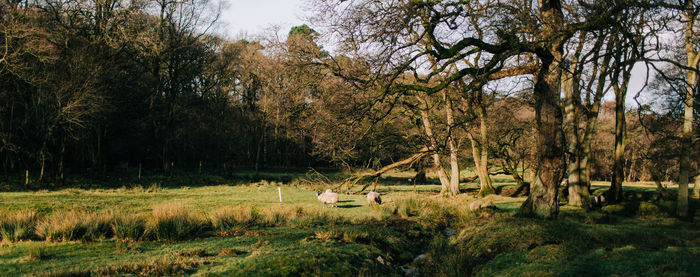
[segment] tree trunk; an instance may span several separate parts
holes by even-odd
[[[438,152],[438,148],[433,136],[431,123],[430,122],[426,111],[421,111],[421,115],[424,127],[426,134],[430,142],[430,149],[429,149],[432,153],[433,163],[434,169],[437,173],[441,184],[441,194],[449,193],[450,182],[444,169],[441,160],[440,156]]]
[[[255,163],[254,168],[255,166],[255,172],[258,172],[259,170],[262,148],[264,139],[264,130],[262,135],[260,139],[258,142],[257,146],[255,159]]]
[[[508,172],[516,182],[517,187],[520,188],[525,186],[525,183],[523,178],[519,173],[517,169],[517,163],[514,162],[509,160],[504,160],[506,161],[502,161],[502,166],[504,170]]]
[[[583,151],[584,153],[579,161],[581,169],[581,173],[579,177],[580,178],[579,182],[583,185],[590,194],[591,188],[591,184],[590,173],[591,171],[589,166],[590,152],[590,139],[583,143]]]
[[[624,165],[625,163],[624,154],[626,143],[626,131],[625,133],[626,126],[625,111],[626,85],[624,86],[615,88],[616,99],[615,110],[615,134],[613,174],[608,199],[612,202],[618,202],[622,201],[622,186],[624,175]]]
[[[693,140],[694,101],[695,93],[694,93],[697,88],[697,73],[692,70],[688,70],[686,77],[686,93],[684,99],[684,118],[681,142],[680,173],[679,183],[678,204],[677,212],[679,217],[686,217],[688,214],[688,186],[690,174],[690,157]],[[691,13],[693,7],[692,1],[688,1],[688,8],[684,13],[686,18],[685,35],[685,47],[687,58],[687,63],[690,68],[697,69],[699,56],[694,47],[695,34],[693,29],[695,24],[695,18]],[[700,197],[700,193],[696,184],[693,193],[694,197]]]
[[[556,59],[543,63],[543,67],[539,74],[535,86],[537,133],[537,149],[535,171],[535,178],[531,184],[530,194],[528,198],[523,204],[520,211],[522,215],[548,219],[556,218],[559,212],[558,203],[558,187],[564,175],[563,139],[561,130],[562,116],[559,104],[559,96],[557,88],[558,72],[558,63],[561,59],[560,55]]]
[[[450,181],[442,165],[441,159],[438,151],[439,149],[433,133],[432,126],[429,116],[428,111],[429,102],[426,95],[424,99],[418,96],[416,98],[424,105],[420,110],[421,118],[426,136],[429,142],[429,150],[432,154],[434,169],[437,173],[441,184],[441,195],[449,192],[450,185]]]
[[[471,134],[468,134],[468,139],[469,137],[472,146],[472,150],[475,166],[480,183],[480,188],[478,196],[482,197],[494,192],[493,188],[490,183],[490,177],[487,172],[487,170],[484,170],[483,165],[481,149],[480,144]]]
[[[588,209],[590,204],[588,187],[586,183],[581,182],[582,169],[581,158],[582,154],[581,147],[581,138],[579,132],[579,122],[576,109],[576,98],[580,97],[576,90],[578,90],[574,74],[564,74],[565,78],[563,84],[565,97],[564,110],[565,115],[564,126],[565,133],[568,151],[567,158],[568,192],[568,205]],[[570,67],[570,72],[574,72],[576,67],[576,58]]]
[[[481,197],[494,193],[495,191],[493,187],[488,168],[488,139],[487,116],[485,108],[482,103],[478,103],[476,110],[475,108],[479,122],[479,138],[477,139],[470,133],[466,133],[469,139],[472,147],[473,161],[474,159],[475,166],[480,183],[480,189],[477,195]]]
[[[45,165],[45,160],[46,160],[43,154],[42,153],[41,162],[41,166],[39,180],[37,181],[41,182],[43,180]]]
[[[595,127],[599,113],[602,99],[606,92],[606,79],[608,75],[608,70],[611,59],[610,51],[613,49],[613,41],[609,40],[606,48],[608,51],[603,59],[602,63],[596,72],[598,73],[598,80],[592,104],[588,99],[587,104],[589,107],[583,136],[580,141],[580,150],[581,150],[579,158],[580,170],[579,181],[581,185],[585,186],[587,191],[590,193],[591,189],[591,180],[590,175],[591,171],[589,167],[589,162],[591,155],[591,140]],[[604,37],[601,37],[597,45],[602,45]]]
[[[679,217],[686,217],[688,213],[688,189],[690,166],[690,156],[692,144],[692,127],[694,114],[693,107],[694,89],[690,84],[695,84],[695,73],[690,70],[687,74],[687,80],[684,111],[684,118],[681,142],[680,171],[679,182],[678,203],[677,212]]]
[[[636,152],[634,148],[630,148],[630,152],[632,152],[632,156],[630,161],[628,161],[630,165],[628,171],[627,176],[626,178],[627,182],[631,182],[635,179],[636,173],[638,171],[635,170],[637,165],[636,158],[637,160],[637,150]]]
[[[65,184],[64,168],[65,148],[65,137],[63,137],[61,143],[61,148],[59,158],[59,163],[58,168],[59,178],[61,185]]]
[[[663,199],[669,199],[672,197],[671,196],[661,182],[661,177],[657,170],[651,161],[647,161],[646,166],[650,173],[651,173],[652,179],[656,185]]]
[[[44,174],[45,170],[46,154],[47,149],[46,148],[46,140],[44,140],[42,144],[42,147],[40,151],[41,165],[40,175],[38,180],[40,183],[43,179]]]
[[[540,60],[540,68],[534,77],[534,94],[537,132],[536,137],[536,144],[537,150],[535,162],[536,177],[531,185],[530,194],[521,207],[519,213],[521,215],[549,219],[557,217],[559,211],[558,202],[558,185],[562,180],[565,168],[564,163],[564,140],[561,128],[563,120],[560,104],[559,84],[561,75],[560,65],[563,55],[563,44],[566,38],[556,34],[563,24],[563,15],[560,1],[553,1],[539,0],[540,15],[543,21],[547,23],[543,25],[538,36],[542,41],[546,41],[546,53],[537,53]]]
[[[452,130],[454,130],[454,118],[452,112],[453,105],[451,100],[447,94],[445,90],[443,90],[443,97],[445,98],[446,106],[446,113],[448,128],[448,144],[450,155],[450,166],[451,170],[450,183],[450,194],[454,196],[460,193],[459,189],[460,175],[457,152],[458,151],[456,147]]]

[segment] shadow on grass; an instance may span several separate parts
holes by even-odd
[[[527,218],[505,217],[492,220],[481,219],[479,224],[468,224],[453,242],[433,242],[428,256],[441,257],[433,261],[428,260],[424,269],[437,275],[455,276],[460,275],[493,276],[538,276],[542,275],[561,276],[583,276],[587,275],[602,276],[629,275],[655,275],[700,276],[700,265],[693,261],[700,251],[700,242],[696,239],[700,234],[699,224],[686,222],[664,216],[648,218],[627,218],[595,212],[589,213],[577,211],[564,213],[558,220],[543,220]],[[599,224],[599,221],[605,221],[612,224]],[[441,263],[452,265],[450,267],[441,265]]]

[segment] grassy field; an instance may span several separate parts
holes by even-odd
[[[344,244],[341,251],[331,251],[334,237],[350,234],[347,240],[351,241],[359,237],[364,238],[374,232],[387,232],[389,238],[402,235],[397,231],[393,234],[390,228],[369,226],[361,220],[379,217],[379,212],[370,210],[362,195],[343,195],[338,209],[323,209],[317,200],[313,191],[290,187],[282,188],[283,202],[279,202],[277,186],[257,184],[230,186],[208,186],[192,188],[110,189],[85,190],[79,189],[66,189],[54,191],[12,192],[0,194],[0,209],[7,215],[26,210],[32,210],[47,216],[66,210],[77,210],[95,213],[108,211],[121,214],[150,215],[154,207],[175,203],[185,207],[190,212],[204,218],[211,216],[215,211],[228,207],[250,207],[263,213],[271,211],[303,211],[310,216],[293,223],[270,226],[254,224],[233,230],[233,234],[224,234],[211,231],[191,240],[179,241],[122,241],[118,239],[102,238],[91,241],[37,241],[5,242],[0,250],[0,270],[12,276],[26,274],[53,274],[99,272],[109,275],[125,273],[167,275],[175,273],[224,274],[242,273],[250,270],[261,273],[268,269],[263,267],[266,263],[271,267],[283,266],[279,272],[294,275],[300,271],[295,267],[306,268],[319,261],[315,255],[340,260],[362,256],[370,253],[383,254],[378,248],[362,244]],[[285,265],[279,264],[280,259],[295,262]],[[341,267],[333,272],[343,272]]]
[[[381,181],[378,189],[385,203],[379,207],[370,207],[362,194],[342,194],[338,209],[324,209],[316,199],[314,191],[325,187],[321,183],[305,187],[277,176],[277,181],[238,181],[227,184],[219,179],[191,186],[186,181],[123,186],[85,185],[90,189],[74,188],[0,193],[0,272],[8,276],[111,276],[115,275],[280,276],[403,276],[408,271],[430,276],[504,275],[509,276],[555,276],[588,275],[612,276],[655,275],[700,276],[700,227],[699,223],[673,219],[673,201],[653,199],[654,187],[647,184],[628,184],[629,201],[590,212],[563,207],[560,219],[553,222],[513,217],[523,199],[496,195],[478,200],[492,205],[478,212],[471,212],[467,207],[475,198],[477,185],[472,183],[462,185],[463,195],[447,199],[438,196],[438,185],[411,186],[406,180],[409,176],[391,175]],[[505,176],[496,183],[500,186],[511,184]],[[594,188],[601,191],[606,183],[595,183]],[[281,187],[283,202],[279,202],[277,186]],[[25,226],[16,222],[33,222]],[[242,175],[252,180],[256,176]]]

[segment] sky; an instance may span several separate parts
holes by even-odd
[[[303,7],[305,0],[228,0],[228,8],[221,13],[220,22],[225,24],[220,31],[230,37],[236,38],[246,34],[250,36],[263,33],[266,28],[272,25],[276,25],[280,26],[282,31],[287,31],[293,26],[304,24],[303,16],[306,14]]]

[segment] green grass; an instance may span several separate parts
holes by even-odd
[[[253,184],[240,186],[218,186],[187,188],[162,188],[150,191],[139,189],[67,189],[51,191],[0,193],[0,210],[12,215],[28,209],[39,211],[37,239],[48,241],[20,241],[0,247],[0,270],[11,276],[35,273],[60,275],[71,274],[132,274],[163,275],[198,273],[234,275],[250,272],[265,273],[266,268],[279,268],[279,275],[293,276],[314,274],[318,269],[318,262],[323,261],[336,274],[351,272],[359,274],[368,268],[375,272],[393,272],[397,269],[379,265],[374,261],[379,254],[387,258],[388,241],[405,241],[418,250],[419,240],[410,239],[406,236],[417,236],[416,232],[405,232],[403,224],[397,228],[384,224],[375,224],[382,212],[368,208],[364,195],[341,195],[339,208],[322,208],[313,191],[290,187],[282,187],[283,202],[279,202],[277,186]],[[108,226],[113,236],[92,236],[89,242],[83,240],[91,230],[103,225],[93,224],[103,211],[115,211]],[[330,232],[340,235],[330,238],[319,238],[316,232]],[[31,249],[41,249],[40,258],[29,258]],[[213,224],[206,230],[198,228],[208,223]],[[387,201],[392,202],[391,196],[386,196]],[[395,248],[394,255],[400,256]]]
[[[386,230],[382,227],[348,225],[310,228],[276,227],[256,229],[237,236],[211,237],[174,243],[148,242],[122,242],[115,240],[105,240],[92,243],[70,242],[49,243],[43,242],[19,242],[0,250],[0,267],[9,277],[26,273],[57,273],[74,271],[77,265],[83,270],[95,272],[103,272],[120,268],[125,272],[138,274],[147,267],[165,266],[157,262],[175,260],[184,265],[182,269],[182,273],[207,273],[215,275],[249,275],[245,273],[265,274],[275,270],[277,276],[317,275],[321,261],[328,273],[339,275],[350,272],[358,272],[365,268],[380,268],[382,273],[392,271],[366,259],[386,254],[383,248],[387,241],[363,239],[371,237],[384,238],[391,240],[412,241],[398,230]],[[341,233],[366,232],[360,239],[345,239],[344,235],[328,238],[319,238],[316,233],[323,230]],[[39,244],[43,245],[52,256],[40,259],[27,259],[27,249]],[[152,274],[175,269],[150,269]]]
[[[468,208],[478,190],[478,183],[461,184],[464,194],[451,198],[438,196],[440,187],[434,184],[412,187],[405,178],[412,175],[405,174],[391,175],[377,187],[384,201],[380,207],[368,207],[364,194],[341,194],[339,208],[322,208],[313,190],[326,188],[321,182],[306,188],[266,181],[234,185],[186,186],[188,179],[183,179],[179,185],[105,189],[66,189],[0,193],[0,213],[4,215],[1,235],[9,237],[0,246],[0,272],[8,276],[34,275],[73,276],[104,275],[146,275],[165,276],[190,274],[213,276],[303,276],[404,275],[399,266],[407,265],[418,266],[429,275],[458,276],[478,275],[482,276],[657,275],[697,276],[700,271],[695,259],[700,250],[700,227],[698,223],[682,221],[669,217],[663,202],[651,202],[646,200],[655,187],[642,184],[626,187],[634,200],[600,211],[584,212],[564,206],[559,221],[544,221],[512,217],[524,198],[490,196],[479,201],[493,203],[495,207],[472,213]],[[427,252],[426,260],[412,264],[414,257]],[[513,185],[504,177],[497,180],[497,186]],[[277,185],[282,187],[283,202],[279,202]],[[593,188],[604,190],[606,183],[596,183]],[[446,229],[458,235],[446,237]],[[241,178],[256,177],[243,173]]]
[[[0,211],[15,211],[28,209],[42,213],[48,213],[55,210],[113,210],[117,212],[135,214],[150,213],[154,204],[176,202],[189,207],[198,212],[212,211],[222,207],[235,206],[243,204],[261,207],[275,206],[276,207],[301,206],[305,208],[318,207],[318,203],[315,192],[293,187],[282,187],[282,193],[283,203],[279,202],[277,187],[253,184],[241,186],[230,186],[226,185],[214,186],[171,188],[164,188],[150,192],[138,188],[132,189],[106,189],[86,190],[69,188],[55,191],[13,192],[0,193]],[[367,213],[366,201],[362,195],[341,195],[340,210],[343,214],[353,216],[360,216]]]

